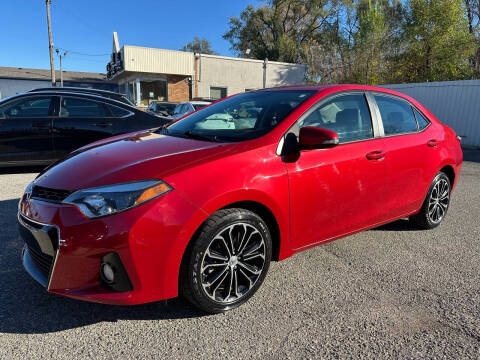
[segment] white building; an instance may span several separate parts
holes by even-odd
[[[305,82],[307,69],[306,65],[201,54],[180,51],[150,48],[126,45],[119,47],[117,36],[114,32],[111,61],[107,65],[107,76],[118,84],[121,91],[128,95],[138,106],[147,105],[153,100],[172,101],[179,102],[204,98],[215,99],[252,89],[301,84]]]

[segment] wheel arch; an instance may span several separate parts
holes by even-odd
[[[270,209],[262,203],[254,201],[247,200],[235,202],[223,207],[222,209],[235,208],[239,208],[251,211],[261,217],[266,223],[271,235],[272,239],[272,260],[277,261],[279,260],[280,248],[281,241],[280,238],[280,229],[277,221],[274,215]]]
[[[455,180],[456,176],[455,171],[452,165],[445,165],[439,170],[442,172],[446,174],[450,181],[451,186],[453,187]]]

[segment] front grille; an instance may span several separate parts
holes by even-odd
[[[72,193],[72,191],[64,190],[53,189],[39,186],[35,185],[32,190],[32,198],[33,198],[54,202],[61,202],[66,198]]]
[[[27,249],[34,264],[46,278],[48,278],[53,261],[53,257],[45,254],[27,245]]]

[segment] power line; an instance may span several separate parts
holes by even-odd
[[[69,53],[78,55],[83,56],[89,56],[93,57],[104,56],[110,56],[110,53],[96,54],[91,54],[80,52],[75,51],[68,49],[60,47],[56,47],[59,49],[64,51],[68,51]]]

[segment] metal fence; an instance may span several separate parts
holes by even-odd
[[[404,93],[416,99],[428,108],[440,121],[454,129],[458,135],[462,136],[462,145],[468,147],[480,147],[480,80],[465,80],[459,81],[420,83],[401,84],[385,85],[384,87]]]

